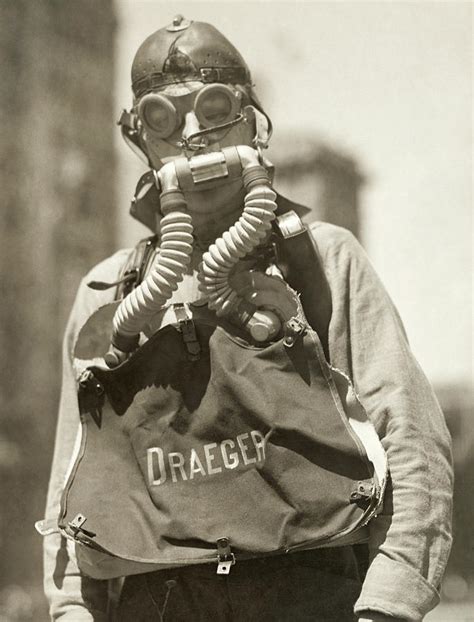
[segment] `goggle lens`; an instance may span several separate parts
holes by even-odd
[[[197,95],[194,107],[196,116],[203,127],[207,128],[227,123],[235,119],[240,106],[240,101],[232,89],[226,85],[218,84],[213,84],[203,88]]]
[[[158,94],[149,94],[140,101],[138,112],[139,116],[146,128],[150,130],[158,136],[162,138],[167,138],[174,132],[178,124],[178,116],[175,108],[171,102],[166,98]]]

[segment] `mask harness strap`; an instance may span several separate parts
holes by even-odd
[[[254,140],[254,144],[259,152],[263,149],[267,149],[271,134],[268,119],[261,111],[254,107],[251,106],[255,121],[256,132]]]
[[[192,141],[199,137],[229,129],[240,123],[245,120],[244,114],[240,113],[237,118],[229,122],[202,130],[193,134],[188,137],[183,137],[182,140],[177,143],[169,143],[177,146],[178,148],[186,150],[197,150],[201,148],[206,145],[202,143],[193,144]]]

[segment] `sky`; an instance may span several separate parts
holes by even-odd
[[[402,315],[413,350],[429,378],[436,383],[470,382],[472,378],[472,4],[456,2],[225,2],[161,2],[154,0],[117,0],[118,26],[116,112],[130,105],[130,67],[135,51],[146,36],[169,23],[177,12],[188,18],[212,23],[230,39],[248,62],[261,99],[274,124],[275,135],[299,132],[326,142],[355,158],[368,180],[362,192],[362,232],[365,249]],[[121,241],[126,246],[147,234],[126,215],[130,198],[142,168],[132,154],[119,145]]]

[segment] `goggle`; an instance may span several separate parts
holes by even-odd
[[[201,126],[206,129],[219,128],[235,120],[241,108],[241,93],[224,84],[209,84],[196,93],[191,94],[194,99],[193,110]],[[159,138],[165,139],[171,136],[184,122],[184,115],[189,109],[189,102],[186,96],[171,98],[159,93],[149,93],[140,100],[137,111],[141,122],[146,131],[150,132]]]

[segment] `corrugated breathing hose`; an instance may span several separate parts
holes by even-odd
[[[199,274],[200,290],[208,297],[208,306],[215,311],[217,316],[224,316],[238,310],[243,305],[248,307],[229,283],[230,272],[239,260],[254,250],[269,232],[276,208],[276,193],[272,190],[266,169],[257,163],[248,165],[243,172],[244,186],[248,191],[245,197],[243,212],[236,224],[232,226],[210,246],[203,256]],[[272,337],[280,328],[278,317],[270,311],[255,310],[247,320],[249,331],[256,340],[264,341]]]
[[[277,315],[270,311],[253,308],[234,291],[228,282],[230,273],[239,260],[255,249],[266,236],[270,229],[276,207],[276,194],[271,188],[267,170],[259,163],[257,153],[251,147],[240,146],[231,148],[237,151],[241,162],[243,182],[247,192],[244,201],[243,213],[235,224],[212,244],[203,256],[199,273],[200,289],[207,298],[209,307],[220,317],[235,312],[256,341],[266,341],[279,331],[281,323]],[[162,308],[181,282],[189,264],[193,248],[193,228],[191,215],[188,211],[186,199],[180,189],[175,164],[171,162],[162,168],[158,174],[163,190],[160,197],[162,215],[160,248],[150,274],[120,304],[114,316],[112,347],[105,357],[106,363],[111,367],[118,365],[138,346],[140,332],[144,329],[152,316]]]

